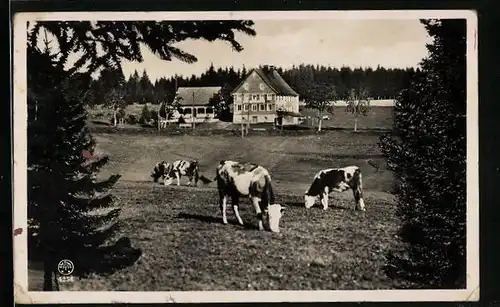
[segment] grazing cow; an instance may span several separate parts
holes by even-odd
[[[319,198],[324,210],[328,209],[328,196],[331,191],[343,192],[349,189],[352,189],[356,203],[355,208],[365,212],[365,207],[362,192],[362,175],[358,166],[349,166],[342,168],[334,168],[321,170],[316,174],[310,187],[305,193],[305,207],[308,208],[312,207],[315,203],[316,199]]]
[[[166,173],[165,173],[167,168],[168,168],[169,163],[165,162],[167,161],[162,161],[157,163],[156,163],[151,174],[151,178],[152,177],[154,182],[157,182],[161,177],[162,181],[165,177]]]
[[[152,176],[155,182],[161,177],[164,181],[164,185],[171,185],[175,177],[177,181],[177,186],[180,186],[180,178],[183,176],[187,176],[189,179],[188,186],[193,182],[195,187],[197,185],[199,178],[199,164],[197,160],[184,160],[175,160],[174,162],[170,163],[163,161],[155,165]]]
[[[199,164],[197,160],[184,160],[180,159],[182,160],[177,160],[173,162],[168,166],[166,170],[165,175],[164,185],[168,185],[172,184],[173,179],[176,178],[177,182],[177,186],[180,186],[180,178],[183,176],[187,176],[189,180],[188,185],[190,185],[192,181],[195,187],[198,183],[199,177]]]
[[[241,163],[233,161],[226,161],[222,160],[216,170],[216,179],[220,200],[220,208],[222,215],[223,224],[227,224],[226,208],[227,206],[227,198],[231,197],[234,212],[240,226],[244,224],[239,214],[238,207],[239,198],[242,196],[248,196],[252,203],[257,214],[259,230],[264,230],[263,220],[264,221],[263,215],[266,215],[266,220],[272,232],[279,232],[279,221],[285,208],[279,204],[275,204],[275,200],[270,176],[268,172],[264,167],[251,163]]]

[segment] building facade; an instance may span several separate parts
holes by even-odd
[[[199,122],[212,121],[216,120],[215,118],[214,109],[209,104],[210,99],[220,92],[221,88],[220,86],[212,86],[208,87],[179,87],[176,93],[176,98],[180,106],[181,111],[173,117],[178,117],[182,116],[187,123],[193,122]]]
[[[299,95],[289,86],[272,66],[265,66],[261,68],[251,70],[245,79],[233,90],[231,94],[233,98],[233,123],[237,124],[246,123],[274,123],[286,125],[293,125],[298,124],[299,112]]]

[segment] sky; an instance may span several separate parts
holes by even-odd
[[[379,65],[386,68],[397,68],[416,67],[427,54],[426,43],[430,42],[430,38],[422,24],[416,19],[358,20],[360,19],[324,20],[255,20],[254,28],[257,34],[253,37],[239,32],[236,33],[236,39],[245,49],[240,52],[233,51],[229,43],[223,42],[209,42],[201,40],[188,40],[174,45],[198,57],[197,63],[188,64],[176,59],[169,61],[161,60],[149,51],[147,47],[142,47],[144,61],[141,63],[124,61],[122,67],[127,79],[136,69],[141,74],[144,69],[152,81],[162,77],[168,78],[176,74],[187,76],[202,74],[212,63],[216,67],[231,67],[240,68],[244,65],[248,68],[266,64],[287,68],[301,63],[327,65],[334,67],[348,66],[353,67],[370,67],[375,68]]]

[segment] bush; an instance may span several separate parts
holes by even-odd
[[[142,107],[141,115],[139,119],[140,124],[146,124],[150,122],[151,117],[151,113],[148,108],[147,105],[144,105],[143,109]]]
[[[385,271],[390,278],[404,281],[407,286],[422,288],[465,288],[466,274],[466,102],[465,20],[422,21],[435,42],[428,46],[430,56],[422,61],[422,72],[417,72],[408,89],[402,91],[397,100],[394,111],[395,128],[394,135],[383,136],[380,143],[382,150],[388,159],[388,165],[395,173],[397,180],[397,212],[403,222],[398,234],[407,245],[405,253],[389,253]]]
[[[116,114],[116,119],[118,124],[119,124],[121,119],[124,119],[125,122],[126,118],[126,114],[124,109],[119,109]],[[111,114],[109,118],[109,121],[113,126],[114,122],[114,116],[112,111]]]
[[[121,108],[120,108],[117,113],[117,118],[118,120],[125,119],[126,115],[125,109]]]
[[[127,124],[134,125],[138,123],[138,121],[135,115],[133,114],[131,114],[126,117],[125,121]]]

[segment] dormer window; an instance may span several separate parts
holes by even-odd
[[[259,85],[260,90],[264,90],[264,85],[265,84],[261,83]]]
[[[244,89],[247,90],[249,89],[249,84],[248,83],[244,83]]]

